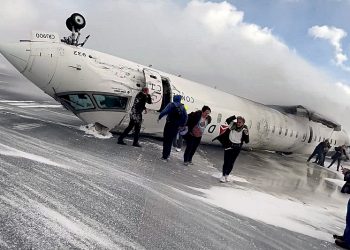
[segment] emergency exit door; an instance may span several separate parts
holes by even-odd
[[[147,104],[146,106],[148,109],[157,110],[157,111],[161,109],[162,100],[163,94],[163,89],[162,80],[160,75],[158,72],[148,69],[144,69],[143,71],[144,73],[146,85],[149,89],[149,94],[151,95],[152,99],[152,104]]]

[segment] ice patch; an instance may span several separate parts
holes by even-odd
[[[93,124],[89,124],[87,125],[83,125],[79,127],[79,130],[84,131],[86,134],[94,136],[95,138],[104,139],[108,139],[113,137],[113,136],[110,132],[106,132],[105,136],[96,130],[94,125]]]
[[[342,229],[345,225],[345,208],[336,210],[333,208],[322,208],[317,205],[306,205],[300,201],[277,197],[269,194],[253,190],[245,189],[236,189],[229,187],[213,187],[209,189],[205,189],[191,188],[202,193],[206,196],[204,197],[191,194],[179,190],[175,190],[188,196],[222,208],[237,214],[272,225],[323,240],[332,242],[333,240],[331,236],[333,232],[328,230]],[[344,217],[344,221],[341,221],[338,216]]]
[[[10,156],[14,157],[25,158],[34,161],[50,165],[60,167],[68,168],[68,167],[52,161],[46,158],[19,150],[16,149],[5,145],[0,143],[0,155]]]

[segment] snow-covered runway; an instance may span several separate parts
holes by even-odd
[[[195,166],[182,166],[182,152],[174,152],[169,163],[158,161],[161,155],[161,141],[150,138],[141,138],[142,148],[117,145],[116,136],[105,139],[97,138],[81,130],[82,123],[53,100],[41,100],[7,93],[0,98],[0,249],[65,249],[69,248],[88,249],[298,249],[337,249],[332,242],[331,233],[342,233],[345,219],[345,210],[348,197],[338,192],[342,183],[336,173],[305,162],[305,156],[282,156],[267,152],[242,152],[233,171],[235,176],[230,183],[220,184],[218,180],[223,158],[221,147],[201,146],[194,159]]]

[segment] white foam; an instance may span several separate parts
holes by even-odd
[[[343,186],[345,183],[345,181],[337,179],[328,178],[324,178],[324,180],[335,184],[339,186]]]
[[[113,137],[113,136],[110,132],[106,132],[106,133],[107,134],[103,135],[96,130],[94,125],[93,124],[89,124],[87,125],[83,125],[79,127],[79,130],[84,131],[86,134],[94,136],[95,138],[104,139],[108,139]]]
[[[227,210],[255,220],[286,229],[326,241],[332,241],[331,236],[333,232],[327,230],[331,230],[344,228],[345,218],[345,207],[339,206],[344,209],[327,208],[323,208],[318,205],[305,204],[297,200],[286,197],[278,197],[265,193],[253,190],[239,188],[237,189],[230,187],[213,187],[209,189],[202,189],[192,188],[195,190],[203,193],[205,197],[195,195],[176,190],[188,196],[198,199],[210,204],[223,208]],[[344,221],[338,218],[340,217],[344,218]]]

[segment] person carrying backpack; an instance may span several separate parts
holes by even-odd
[[[179,128],[185,126],[187,119],[187,113],[184,107],[181,103],[182,95],[173,95],[173,102],[169,103],[165,108],[159,115],[158,121],[167,114],[166,123],[164,127],[163,138],[163,145],[162,160],[167,162],[171,151],[172,143],[178,132]]]

